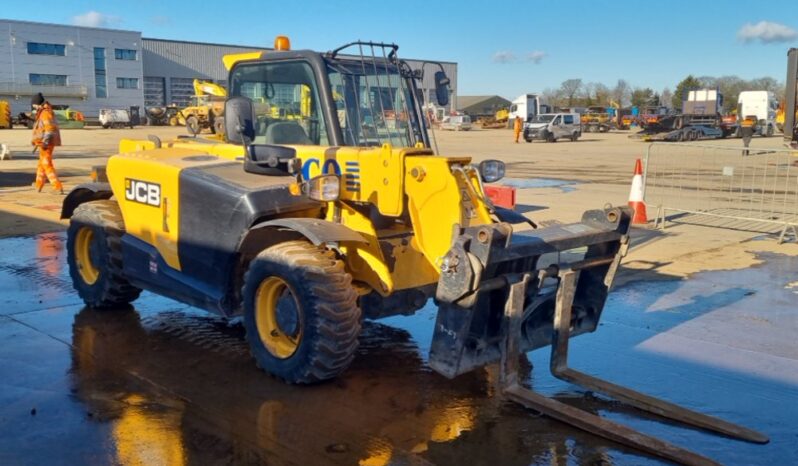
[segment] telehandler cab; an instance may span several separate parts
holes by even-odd
[[[432,297],[438,307],[429,365],[449,378],[501,360],[503,393],[523,405],[604,437],[677,462],[711,465],[704,457],[532,392],[517,381],[516,364],[521,353],[551,344],[553,374],[660,415],[750,441],[767,442],[763,435],[570,370],[565,359],[569,337],[595,331],[619,264],[628,247],[629,209],[613,207],[585,212],[581,222],[519,232],[512,227],[529,221],[518,213],[491,205],[482,185],[503,178],[504,163],[491,159],[472,166],[470,157],[435,155],[425,124],[422,97],[415,83],[425,76],[398,58],[396,44],[355,42],[326,53],[290,50],[287,39],[280,37],[274,51],[224,57],[229,73],[229,95],[225,105],[225,140],[186,138],[163,142],[158,139],[121,141],[119,154],[110,157],[97,182],[76,187],[63,202],[62,218],[71,218],[67,241],[70,273],[79,296],[91,307],[112,309],[136,300],[142,288],[225,316],[241,316],[254,361],[267,372],[290,383],[311,383],[337,377],[354,358],[362,319],[414,313]],[[449,96],[448,79],[442,69],[434,73],[438,104],[446,106]]]

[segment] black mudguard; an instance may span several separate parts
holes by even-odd
[[[93,182],[79,185],[72,189],[64,200],[62,206],[60,219],[69,219],[73,214],[75,209],[80,205],[86,202],[109,199],[113,196],[110,184],[102,182]]]
[[[291,230],[300,234],[317,246],[326,243],[349,242],[355,242],[366,243],[367,241],[361,234],[341,224],[313,218],[286,218],[271,220],[254,225],[251,230],[263,228],[274,228]]]

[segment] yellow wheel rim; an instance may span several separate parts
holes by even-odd
[[[302,336],[302,318],[299,303],[292,289],[285,281],[278,277],[272,276],[262,281],[257,290],[255,297],[255,316],[257,329],[262,342],[269,352],[277,358],[284,359],[291,357],[298,347]]]
[[[94,240],[94,233],[91,227],[83,227],[77,232],[75,243],[75,248],[76,264],[80,275],[83,281],[88,285],[93,285],[98,280],[100,273],[98,269],[92,260],[91,253],[91,247]]]

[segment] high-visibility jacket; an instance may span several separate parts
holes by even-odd
[[[520,118],[516,118],[514,121],[514,131],[519,132],[520,132],[523,126],[522,124],[522,120]]]
[[[61,139],[58,124],[52,108],[49,102],[45,102],[38,110],[33,130],[32,144],[36,146],[47,146],[49,147],[61,145]]]

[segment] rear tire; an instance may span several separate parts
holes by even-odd
[[[308,384],[334,378],[346,369],[354,358],[361,326],[361,312],[357,305],[357,294],[352,286],[351,277],[344,269],[344,263],[336,258],[334,252],[313,245],[303,240],[280,243],[263,251],[252,261],[244,278],[243,301],[246,336],[253,356],[258,366],[267,372],[289,383]]]
[[[87,306],[100,309],[125,306],[135,300],[142,290],[131,285],[124,276],[122,265],[121,238],[124,233],[124,223],[116,202],[109,200],[99,200],[82,204],[75,209],[67,233],[67,259],[73,286]]]
[[[195,116],[189,116],[186,120],[186,127],[189,134],[196,136],[201,132],[201,129],[198,118]]]
[[[217,117],[213,119],[212,127],[213,133],[219,135],[224,135],[224,119],[221,117]]]

